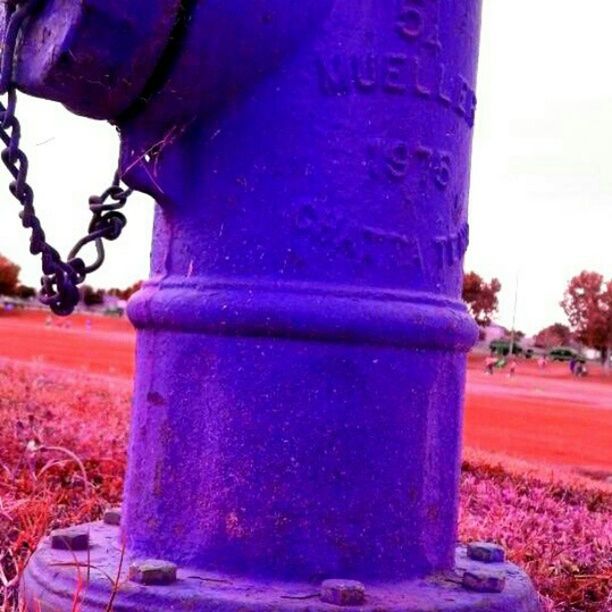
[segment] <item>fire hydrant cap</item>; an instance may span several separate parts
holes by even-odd
[[[113,119],[126,110],[141,95],[164,53],[180,13],[181,0],[52,0],[43,0],[42,6],[24,27],[15,60],[15,80],[19,88],[29,94],[61,102],[75,113],[99,119]],[[2,28],[6,27],[6,7],[3,3],[2,7]]]

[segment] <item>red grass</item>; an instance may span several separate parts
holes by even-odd
[[[51,529],[98,518],[104,508],[120,501],[124,466],[130,387],[122,380],[69,374],[44,368],[3,364],[0,369],[0,494],[0,598],[4,610],[18,609],[17,580],[30,554],[42,536]],[[609,488],[570,479],[552,479],[540,471],[522,475],[511,463],[497,466],[490,458],[469,453],[464,465],[460,533],[463,540],[484,539],[502,542],[507,547],[511,559],[527,568],[551,609],[562,611],[579,610],[598,612],[612,609],[612,493]],[[87,474],[85,481],[79,461]]]
[[[40,368],[1,366],[0,374],[0,449],[0,602],[4,601],[4,610],[16,609],[16,579],[39,540],[51,529],[87,521],[98,517],[106,506],[120,501],[125,457],[129,386],[121,381],[114,384],[98,380],[76,381],[76,377]]]
[[[602,612],[612,610],[612,488],[569,476],[556,476],[541,469],[528,470],[523,465],[514,470],[512,464],[497,463],[489,458],[468,452],[464,461],[461,488],[462,498],[459,536],[462,541],[479,540],[491,540],[504,545],[508,551],[510,560],[524,568],[534,580],[549,610],[585,610]]]

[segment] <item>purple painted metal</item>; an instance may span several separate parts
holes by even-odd
[[[323,579],[360,580],[375,604],[408,611],[412,602],[440,603],[440,609],[536,610],[537,606],[529,581],[509,564],[501,568],[520,578],[506,594],[459,596],[451,606],[443,574],[454,570],[465,355],[477,333],[460,299],[463,256],[468,244],[467,206],[480,0],[387,0],[383,1],[323,0],[295,3],[282,0],[209,0],[184,3],[185,17],[174,29],[181,43],[168,46],[159,73],[150,78],[159,88],[144,107],[136,101],[120,115],[123,178],[130,186],[150,193],[158,199],[150,280],[130,304],[129,315],[138,329],[137,374],[122,531],[129,558],[163,558],[199,576],[208,571],[235,585],[258,584],[222,594],[180,583],[169,597],[179,606],[187,598],[208,610],[331,609],[328,604],[278,599],[284,584],[319,584]],[[26,577],[24,589],[44,593],[47,548],[43,545]],[[132,588],[125,609],[154,608],[150,596]]]
[[[151,191],[159,191],[151,280],[130,305],[130,317],[139,330],[138,369],[124,514],[127,545],[139,553],[221,571],[298,579],[341,576],[362,579],[406,577],[451,568],[455,548],[461,412],[466,352],[475,338],[475,328],[460,299],[462,257],[468,242],[467,184],[474,101],[479,2],[428,2],[408,12],[392,1],[357,7],[352,0],[337,0],[331,13],[318,24],[311,19],[330,3],[312,3],[314,15],[276,0],[269,15],[257,4],[225,1],[198,3],[188,44],[169,88],[180,92],[195,91],[198,117],[154,151],[148,166]],[[149,112],[128,127],[127,147],[133,150],[139,127],[161,114],[176,122],[184,105],[153,104]],[[228,39],[239,40],[236,62],[211,54]],[[287,34],[284,24],[292,24],[300,38],[265,38],[266,28]],[[274,72],[245,87],[249,75],[264,71],[273,61]],[[251,40],[237,37],[255,23]]]
[[[144,90],[166,48],[180,8],[180,0],[40,0],[42,7],[36,18],[32,19],[21,40],[20,51],[14,69],[20,89],[32,95],[60,101],[75,113],[101,119],[113,119],[128,108]]]

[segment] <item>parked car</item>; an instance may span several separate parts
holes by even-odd
[[[574,359],[578,362],[583,364],[586,363],[586,359],[577,351],[569,347],[558,347],[551,349],[548,353],[548,357],[551,361],[568,362]]]
[[[508,356],[510,352],[510,341],[503,339],[498,339],[490,342],[489,347],[490,352],[497,355],[504,356]],[[527,354],[519,343],[515,341],[513,345],[512,351],[513,355],[524,355],[529,358],[533,355],[533,351],[528,351],[529,354]]]

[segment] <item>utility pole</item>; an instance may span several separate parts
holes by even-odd
[[[518,299],[519,283],[519,272],[517,272],[515,286],[514,301],[513,308],[512,323],[510,340],[509,351],[509,359],[513,356],[514,352],[516,329],[516,319]]]

